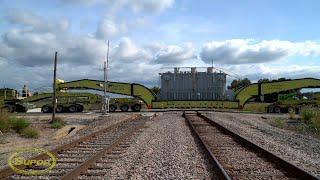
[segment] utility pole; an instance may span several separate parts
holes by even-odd
[[[108,42],[107,57],[107,61],[104,62],[104,99],[103,103],[104,103],[103,109],[103,113],[106,114],[108,111],[109,113],[109,98],[106,93],[107,92],[107,88],[108,84],[107,85],[108,79],[108,75],[107,73],[109,65],[109,39]]]
[[[53,85],[53,98],[52,103],[53,107],[52,114],[52,121],[51,119],[50,123],[54,123],[53,122],[55,118],[56,107],[57,103],[56,94],[56,76],[57,60],[57,56],[58,52],[55,52],[54,67]]]

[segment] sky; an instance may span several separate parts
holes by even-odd
[[[21,89],[24,84],[28,85],[32,90],[38,91],[50,88],[52,81],[54,52],[58,51],[58,77],[67,81],[82,79],[103,79],[102,67],[107,55],[107,39],[110,43],[109,63],[110,69],[108,73],[109,80],[123,82],[141,83],[149,87],[159,85],[159,72],[170,70],[166,68],[179,66],[184,67],[196,66],[201,67],[212,65],[230,74],[228,82],[237,77],[248,78],[254,82],[261,78],[303,78],[307,77],[320,78],[320,29],[318,21],[320,16],[318,9],[320,1],[312,0],[281,1],[271,0],[202,0],[196,1],[184,0],[38,0],[0,0],[0,86]]]

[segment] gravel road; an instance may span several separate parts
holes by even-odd
[[[198,148],[198,143],[194,138],[183,117],[181,117],[181,113],[158,113],[156,117],[152,121],[147,122],[147,126],[144,130],[135,140],[125,153],[122,159],[115,163],[112,169],[111,176],[104,178],[113,179],[211,179],[215,177],[211,166],[208,166],[208,159],[203,151]]]
[[[234,131],[258,144],[267,149],[271,151],[275,154],[291,162],[301,168],[309,172],[314,174],[320,178],[320,140],[315,138],[299,134],[292,131],[280,129],[272,126],[267,123],[272,119],[272,116],[263,116],[268,118],[263,120],[261,117],[263,115],[246,114],[238,115],[240,114],[215,112],[213,113],[204,113],[204,115],[213,120],[229,128]]]

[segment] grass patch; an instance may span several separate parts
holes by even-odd
[[[21,136],[25,137],[26,138],[38,138],[39,135],[37,130],[32,128],[26,128],[21,132]]]
[[[318,114],[320,113],[318,112],[316,112],[315,109],[309,108],[302,108],[301,113],[301,117],[303,122],[307,124],[311,124],[312,123],[312,119]]]
[[[286,123],[285,123],[284,119],[283,119],[279,117],[275,117],[277,118],[273,118],[270,123],[272,126],[283,129],[284,128]]]
[[[10,130],[11,126],[11,114],[4,110],[0,110],[0,131],[2,132],[6,132]]]
[[[66,123],[62,118],[58,117],[56,117],[53,121],[51,127],[55,129],[59,129],[66,125]]]
[[[320,138],[320,111],[314,108],[303,108],[301,111],[301,123],[298,124],[295,128],[296,131],[300,133],[307,134],[312,134],[319,138]]]
[[[23,130],[27,128],[30,124],[26,119],[21,118],[11,117],[11,128],[16,131],[16,132],[20,134]]]
[[[35,129],[31,128],[29,128],[30,123],[25,119],[23,118],[17,118],[13,116],[9,113],[5,111],[0,111],[0,131],[3,132],[7,132],[11,130],[13,130],[18,133],[23,137],[30,138],[36,138],[38,137],[38,133]]]

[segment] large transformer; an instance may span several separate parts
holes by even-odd
[[[226,84],[226,74],[220,71],[220,72],[213,71],[213,67],[208,67],[206,72],[197,72],[197,68],[193,67],[192,66],[191,71],[179,71],[179,68],[174,68],[174,72],[160,73],[161,85],[161,91],[159,96],[159,100],[222,100],[225,98]]]

